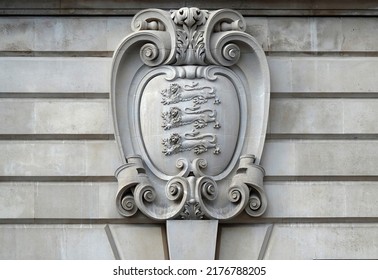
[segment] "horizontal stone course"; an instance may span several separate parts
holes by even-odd
[[[373,0],[353,1],[332,1],[318,0],[314,1],[306,0],[297,0],[286,3],[274,0],[264,1],[245,1],[239,0],[231,2],[226,0],[205,2],[196,0],[198,1],[159,1],[159,7],[167,10],[174,9],[178,9],[185,6],[194,7],[200,7],[204,9],[212,10],[226,7],[231,9],[235,9],[244,14],[251,15],[293,16],[314,15],[326,15],[330,16],[349,15],[353,16],[370,15],[376,15],[376,4]],[[120,0],[100,0],[94,1],[78,0],[52,0],[48,1],[38,0],[34,1],[16,0],[5,0],[0,3],[0,12],[3,14],[14,14],[21,15],[25,14],[44,15],[70,15],[74,14],[85,15],[105,15],[132,15],[142,9],[150,8],[156,6],[155,2],[151,0],[147,1]]]
[[[55,260],[68,259],[72,260],[91,259],[95,260],[98,259],[114,259],[114,257],[108,238],[104,229],[104,225],[61,225],[0,225],[0,259],[5,260]]]
[[[72,99],[29,99],[3,98],[0,103],[0,134],[104,134],[113,133],[113,126],[111,116],[109,100],[88,100],[82,99],[78,100]]]
[[[60,57],[27,57],[0,57],[0,81],[2,85],[1,92],[57,93],[70,93],[74,92],[83,93],[100,93],[109,92],[110,88],[109,78],[110,74],[111,58],[82,58]],[[365,92],[378,92],[378,85],[375,78],[371,73],[376,72],[378,68],[378,57],[296,57],[274,56],[268,58],[271,81],[271,91],[276,93],[299,92],[305,93],[324,92]]]
[[[342,99],[330,98],[278,98],[271,99],[269,121],[269,129],[268,133],[277,134],[337,134],[341,135],[346,134],[373,134],[378,133],[378,126],[375,124],[378,117],[378,99],[352,99],[346,98]]]
[[[378,259],[378,227],[377,223],[369,224],[318,224],[279,224],[274,226],[265,254],[264,259],[362,259]]]
[[[0,57],[0,63],[2,66],[0,69],[0,82],[2,85],[1,92],[32,92],[39,93],[44,92],[51,93],[79,92],[77,93],[100,92],[109,92],[110,62],[111,58],[95,58],[47,57]]]
[[[375,176],[377,173],[375,166],[378,159],[378,151],[376,148],[377,142],[373,140],[268,140],[265,145],[261,163],[265,168],[267,176]]]
[[[0,52],[110,52],[114,51],[123,38],[132,32],[131,27],[131,17],[106,17],[102,16],[90,17],[53,17],[0,17],[0,33],[3,39],[0,43]],[[378,52],[378,18],[367,18],[339,17],[305,17],[301,18],[279,17],[246,17],[247,27],[247,32],[256,38],[265,51],[280,52],[368,52]]]
[[[0,141],[0,176],[113,176],[116,169],[121,165],[121,161],[115,141]]]
[[[116,207],[115,200],[117,189],[117,183],[113,182],[0,182],[0,219],[48,219],[52,221],[56,219],[118,219],[123,220],[124,218],[118,214]],[[266,181],[264,185],[268,200],[268,209],[262,218],[277,219],[297,219],[318,218],[327,219],[370,218],[375,218],[378,210],[378,181],[327,181]]]
[[[104,141],[95,140],[91,141],[0,141],[0,176],[79,176],[113,176],[114,172],[121,164],[121,158],[115,141]],[[265,168],[267,176],[377,176],[378,149],[376,149],[377,141],[372,140],[268,140],[265,144],[261,165]]]
[[[18,135],[30,134],[30,139],[35,135],[51,134],[50,138],[57,134],[57,139],[62,134],[79,134],[110,134],[114,133],[109,99],[78,99],[73,98],[47,99],[34,98],[30,99],[5,98],[0,101],[0,135]],[[370,98],[365,99],[343,98],[271,98],[268,134],[278,134],[288,138],[292,134],[321,134],[326,136],[326,134],[337,135],[341,137],[345,134],[378,134],[378,127],[376,123],[378,116],[378,100]]]

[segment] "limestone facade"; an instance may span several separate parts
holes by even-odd
[[[329,259],[378,258],[378,104],[377,98],[378,46],[378,11],[374,1],[253,1],[220,1],[205,3],[198,1],[96,1],[91,4],[87,1],[56,0],[46,1],[17,1],[0,2],[0,259],[166,259],[170,256],[165,223],[154,221],[138,213],[129,219],[118,214],[115,202],[118,186],[114,172],[123,162],[117,147],[110,98],[110,78],[112,55],[123,38],[131,33],[131,18],[140,10],[154,7],[167,10],[188,6],[211,10],[229,8],[240,12],[246,20],[246,32],[255,38],[265,52],[270,74],[270,109],[265,143],[260,164],[265,168],[264,187],[269,204],[264,214],[256,218],[243,214],[232,220],[219,222],[215,259]]]

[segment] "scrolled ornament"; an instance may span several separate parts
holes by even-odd
[[[217,184],[212,179],[208,178],[204,178],[201,183],[201,195],[206,199],[210,201],[214,200],[217,198],[218,194]]]
[[[123,216],[130,217],[134,215],[138,210],[138,208],[135,203],[134,197],[131,195],[125,195],[121,200],[119,210],[122,214]]]
[[[240,57],[240,50],[239,46],[233,43],[229,43],[231,44],[228,44],[223,47],[222,54],[224,58],[225,59],[233,63],[237,63]]]
[[[254,211],[257,211],[261,206],[261,202],[260,198],[256,195],[252,195],[249,200],[249,202],[248,207]]]
[[[165,29],[165,28],[164,24],[160,21],[153,20],[148,22],[149,21],[143,20],[136,20],[134,23],[134,30],[139,30],[137,31],[146,30],[155,30],[164,31]]]
[[[256,193],[252,193],[250,196],[249,201],[245,209],[246,213],[251,216],[254,217],[258,217],[262,215],[265,212],[267,203],[266,200],[265,194]]]
[[[153,61],[159,56],[159,51],[158,47],[154,44],[150,43],[147,43],[141,47],[140,52],[140,56],[142,61],[147,65],[152,66],[154,65]]]
[[[178,158],[176,162],[176,168],[180,169],[181,170],[177,176],[180,177],[186,177],[188,175],[189,171],[189,167],[188,160],[183,158]]]
[[[207,166],[208,165],[206,160],[202,158],[197,158],[192,161],[192,170],[194,174],[195,175],[199,177],[205,175],[201,170],[201,169],[205,169]]]
[[[138,205],[138,208],[142,208],[139,206],[145,203],[144,202],[150,203],[154,201],[156,197],[156,193],[155,190],[151,185],[147,184],[138,184],[135,188],[134,192],[134,196],[136,200],[136,204]]]
[[[156,197],[156,194],[153,188],[152,187],[148,187],[144,190],[143,195],[143,199],[148,202],[150,203],[154,201]]]
[[[186,179],[181,177],[174,177],[167,183],[166,188],[166,195],[168,199],[172,201],[176,201],[181,200],[184,194],[184,189],[188,187],[188,183]]]
[[[215,25],[214,27],[214,31],[216,32],[235,31],[242,31],[245,29],[244,22],[244,21],[239,19],[231,22],[223,21],[222,21]]]
[[[228,197],[231,202],[236,203],[240,201],[242,197],[242,191],[239,187],[235,186],[233,187],[231,187],[228,192]]]

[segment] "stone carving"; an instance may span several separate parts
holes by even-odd
[[[217,123],[213,126],[217,126],[213,128],[220,128],[220,124],[216,120],[216,110],[210,109],[211,108],[200,109],[200,107],[186,108],[183,110],[177,107],[172,107],[167,111],[162,113],[163,123],[162,127],[166,130],[176,127],[194,123],[192,124],[197,130],[206,126],[211,122],[215,122]]]
[[[212,11],[186,7],[169,12],[157,9],[150,9],[139,12],[132,21],[133,32],[122,41],[113,56],[111,83],[111,95],[116,139],[124,163],[116,172],[119,187],[116,202],[119,213],[128,218],[140,212],[149,218],[158,220],[175,219],[232,219],[243,211],[253,217],[261,216],[268,205],[263,185],[264,170],[259,164],[264,144],[269,107],[269,72],[264,52],[252,36],[245,32],[245,21],[239,13],[228,9]],[[155,148],[157,143],[161,143],[160,149]]]
[[[194,104],[201,104],[206,103],[208,99],[212,99],[216,97],[215,93],[213,88],[209,87],[198,87],[198,83],[194,83],[191,85],[187,85],[181,86],[176,83],[172,83],[174,84],[170,84],[169,88],[161,91],[162,99],[162,104],[166,105],[192,100]]]
[[[209,16],[209,12],[205,10],[201,10],[197,8],[185,8],[187,7],[171,12],[171,17],[174,22],[178,27],[176,31],[177,40],[176,49],[177,50],[176,57],[176,65],[189,64],[196,64],[205,65],[205,52],[204,35],[204,31],[198,29],[198,27],[205,24]]]
[[[196,155],[198,155],[205,152],[209,149],[214,148],[213,154],[220,154],[220,149],[217,143],[216,135],[207,133],[205,134],[201,134],[197,131],[193,131],[182,135],[176,133],[172,133],[169,138],[163,139],[162,143],[164,147],[163,153],[166,155],[171,155],[172,153],[176,153],[185,151],[189,151],[193,150]]]

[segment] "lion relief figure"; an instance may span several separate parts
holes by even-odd
[[[216,110],[211,109],[207,108],[201,110],[200,107],[186,108],[183,110],[177,107],[172,107],[167,111],[162,113],[163,122],[162,126],[166,131],[172,128],[181,126],[193,123],[193,126],[197,129],[203,128],[209,124],[207,123],[215,122],[218,123],[218,126],[214,126],[214,128],[220,128],[219,123],[217,122],[216,115],[217,115]]]
[[[198,87],[198,83],[194,83],[191,85],[184,85],[183,87],[176,83],[170,84],[168,89],[161,90],[162,99],[161,103],[165,105],[173,104],[186,101],[193,100],[193,104],[201,104],[206,103],[208,99],[216,98],[215,91],[212,87],[206,86],[202,87]]]
[[[214,149],[213,154],[220,154],[220,149],[217,143],[216,135],[210,133],[202,134],[200,135],[198,131],[194,131],[190,133],[185,133],[183,136],[177,133],[173,133],[167,138],[163,139],[162,143],[164,147],[163,152],[165,155],[169,155],[174,154],[180,152],[193,150],[196,155],[200,154],[204,152],[208,151],[208,149]]]

